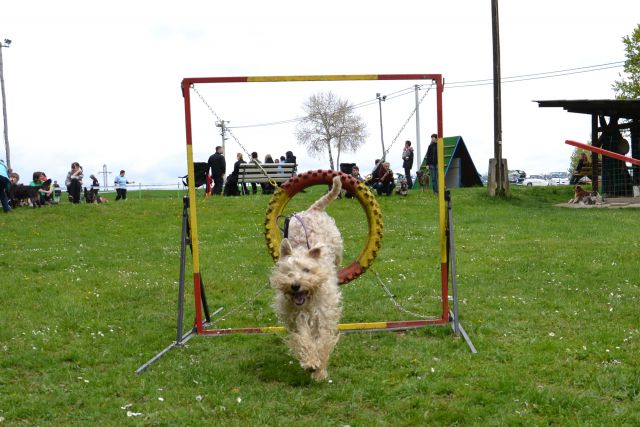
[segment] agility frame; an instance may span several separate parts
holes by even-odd
[[[190,88],[196,84],[242,83],[303,82],[312,81],[415,80],[430,80],[436,84],[437,104],[437,146],[438,164],[444,165],[443,122],[442,99],[444,84],[442,74],[384,74],[382,75],[312,75],[288,76],[219,77],[184,78],[180,87],[184,98],[188,183],[188,195],[190,200],[196,201],[194,170],[191,101]],[[438,168],[439,241],[440,251],[442,312],[440,316],[432,319],[401,321],[383,321],[341,324],[337,327],[342,331],[381,331],[413,329],[429,325],[442,325],[454,320],[454,331],[458,334],[457,309],[454,316],[450,311],[448,302],[449,290],[449,257],[447,245],[447,218],[445,198],[444,168]],[[188,211],[189,232],[192,251],[192,261],[195,305],[195,324],[193,330],[197,335],[214,336],[229,334],[256,334],[284,332],[284,328],[279,326],[241,328],[207,329],[207,321],[203,321],[203,299],[204,291],[201,287],[202,281],[200,270],[200,262],[197,215],[195,207],[191,207]]]

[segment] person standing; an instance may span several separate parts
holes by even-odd
[[[259,159],[258,158],[258,153],[254,151],[254,152],[251,153],[251,156],[250,163],[259,164],[261,163]],[[257,183],[255,182],[251,182],[252,192],[254,195],[257,194]],[[261,187],[264,191],[264,186],[265,185],[261,184]]]
[[[221,195],[222,193],[225,173],[226,173],[226,162],[224,156],[224,151],[222,146],[216,146],[215,152],[208,160],[208,165],[214,184],[212,192],[213,195]]]
[[[80,204],[80,195],[82,187],[83,173],[82,167],[80,166],[78,162],[73,162],[71,165],[71,170],[67,174],[65,182],[66,187],[69,194],[70,201],[74,204]]]
[[[403,166],[408,187],[408,189],[411,189],[413,185],[411,174],[411,170],[413,166],[414,156],[413,148],[411,146],[411,141],[407,140],[404,147],[402,155],[403,162]]]
[[[11,208],[9,204],[9,199],[10,177],[9,179],[10,174],[8,169],[6,165],[3,160],[0,160],[0,199],[4,212],[7,213],[11,211]]]
[[[121,199],[126,201],[127,195],[127,184],[133,184],[135,181],[128,181],[125,176],[125,170],[121,170],[118,176],[116,176],[114,182],[116,189],[117,195],[115,200],[117,201]]]
[[[431,183],[432,188],[434,193],[438,193],[438,175],[437,168],[438,164],[437,147],[437,134],[431,134],[431,141],[427,151],[426,158],[426,163],[428,167]]]

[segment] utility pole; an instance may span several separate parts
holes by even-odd
[[[509,195],[506,168],[506,161],[502,157],[502,135],[501,112],[501,80],[500,57],[499,24],[498,0],[491,0],[492,14],[492,31],[493,53],[493,71],[494,137],[494,158],[489,161],[489,180],[488,187],[489,195],[504,197]]]
[[[11,45],[12,41],[9,39],[4,39],[4,42],[0,42],[0,84],[2,99],[3,112],[4,134],[6,161],[7,167],[11,169],[10,153],[10,149],[8,135],[8,125],[6,103],[5,87],[4,83],[3,68],[2,52],[2,48],[7,48]]]
[[[382,111],[381,106],[381,102],[386,100],[386,95],[382,97],[380,93],[376,93],[376,97],[379,103],[379,107],[380,127],[380,131],[382,147],[382,156],[381,160],[384,161],[386,156],[385,149],[383,132]]]
[[[109,171],[107,171],[107,165],[105,164],[104,163],[101,174],[103,174],[104,187],[105,189],[106,190],[108,186],[107,175],[113,173]]]
[[[415,94],[416,128],[416,138],[417,160],[417,169],[419,170],[421,166],[422,162],[421,152],[420,147],[421,147],[420,142],[420,129],[419,106],[419,96],[418,98],[419,85],[415,85]]]
[[[222,139],[222,143],[223,151],[226,157],[225,141],[229,138],[226,138],[226,133],[228,129],[226,125],[227,123],[228,125],[229,121],[219,120],[221,121],[216,122],[216,127],[220,127],[221,128],[220,132]]]

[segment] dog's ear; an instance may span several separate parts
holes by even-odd
[[[290,243],[288,239],[286,238],[282,240],[280,247],[280,259],[282,259],[288,256],[291,256],[292,252],[292,248]]]
[[[322,246],[317,246],[313,248],[311,248],[308,252],[308,256],[314,259],[319,259],[322,254]]]

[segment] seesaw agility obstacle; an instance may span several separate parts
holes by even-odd
[[[139,374],[174,347],[183,345],[195,335],[216,336],[235,334],[251,334],[282,333],[286,330],[280,326],[228,328],[210,328],[212,317],[223,311],[223,307],[218,308],[214,313],[210,313],[200,268],[197,210],[190,202],[196,200],[193,150],[191,89],[197,84],[328,81],[397,80],[430,80],[436,84],[437,104],[437,146],[438,164],[444,164],[442,101],[444,82],[441,74],[395,74],[391,75],[337,75],[184,78],[180,87],[184,98],[187,162],[188,172],[188,194],[183,200],[182,228],[177,326],[176,340],[135,371]],[[369,230],[366,244],[355,260],[339,271],[339,283],[344,284],[358,277],[370,267],[380,249],[383,229],[382,216],[376,198],[367,186],[351,177],[338,171],[317,170],[303,173],[293,177],[275,191],[267,209],[265,223],[265,236],[269,252],[275,261],[278,257],[281,238],[277,220],[282,215],[287,204],[297,193],[313,185],[330,184],[334,176],[339,175],[344,189],[354,194],[366,214]],[[450,324],[455,334],[464,338],[472,352],[476,354],[476,349],[459,321],[455,263],[455,250],[453,234],[453,222],[450,193],[444,187],[444,168],[438,168],[438,202],[441,298],[441,313],[437,316],[417,320],[395,321],[379,321],[339,324],[338,329],[345,332],[370,331],[399,331],[434,325],[445,325]],[[187,245],[191,250],[195,313],[193,328],[183,333]],[[449,286],[452,290],[452,311],[449,306]]]

